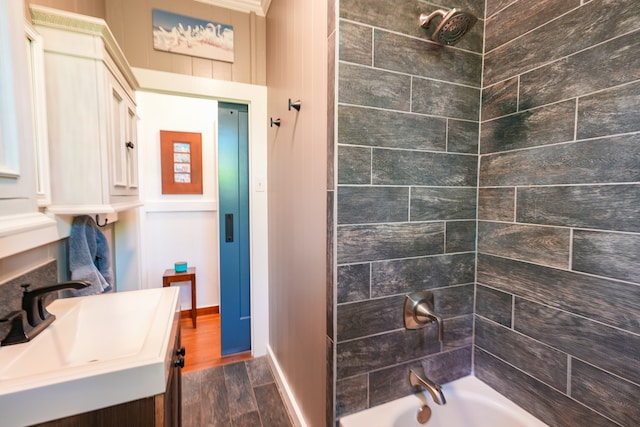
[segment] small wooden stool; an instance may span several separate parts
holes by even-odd
[[[191,281],[191,303],[192,301],[191,315],[193,327],[196,328],[196,280],[195,267],[189,267],[186,272],[176,273],[174,269],[168,269],[164,271],[163,278],[163,287],[168,287],[171,283],[180,282]]]

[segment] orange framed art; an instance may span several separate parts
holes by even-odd
[[[160,130],[161,152],[162,194],[203,194],[202,171],[202,137],[201,133],[182,132],[174,131],[166,131]]]

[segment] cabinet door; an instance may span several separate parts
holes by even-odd
[[[110,175],[111,183],[111,195],[118,196],[128,196],[137,194],[138,181],[137,168],[137,139],[136,122],[137,118],[134,105],[128,98],[126,93],[113,76],[109,74],[110,113],[109,121],[110,157],[111,171]]]
[[[126,138],[125,131],[125,126],[123,122],[123,117],[126,107],[124,98],[121,90],[115,84],[112,78],[109,86],[110,92],[110,111],[109,136],[111,172],[111,179],[112,193],[118,194],[119,190],[126,189],[127,183],[126,154],[126,150],[124,146]]]
[[[130,190],[137,193],[138,185],[138,154],[137,124],[138,118],[135,109],[131,103],[128,103],[126,110],[126,134],[127,148],[126,152],[127,158],[126,157],[127,167],[127,183]]]

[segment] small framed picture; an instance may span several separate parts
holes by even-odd
[[[160,130],[161,150],[162,194],[203,194],[202,171],[202,138],[201,133],[196,133]]]

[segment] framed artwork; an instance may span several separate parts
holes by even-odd
[[[160,130],[161,151],[162,194],[203,194],[202,171],[202,137],[201,133],[197,133],[170,131]]]
[[[152,9],[153,33],[153,49],[164,51],[226,62],[234,62],[234,33],[233,26],[186,16],[157,9]]]

